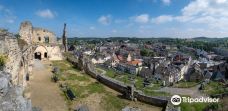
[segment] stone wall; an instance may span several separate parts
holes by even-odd
[[[4,72],[0,71],[0,93],[0,111],[32,111],[32,107],[31,100],[29,100],[23,97],[23,89],[21,87],[12,85],[11,80],[11,74]]]
[[[49,31],[49,30],[41,28],[33,28],[33,34],[32,39],[33,43],[45,43],[45,37],[48,37],[49,39],[49,43],[57,43],[57,39],[55,34],[54,33]],[[40,41],[39,39],[40,37]]]
[[[18,41],[14,36],[13,34],[6,31],[2,31],[1,33],[0,31],[0,40],[1,46],[5,46],[4,47],[0,47],[1,53],[2,54],[7,56],[6,64],[5,65],[3,71],[10,73],[12,78],[12,83],[15,85],[19,85],[23,87],[27,86],[26,85],[26,74],[30,74],[31,72],[32,54],[31,56],[32,47],[27,46],[23,49],[22,50],[19,48]]]
[[[33,43],[32,42],[32,36],[33,30],[32,23],[28,21],[25,21],[21,23],[19,31],[19,35],[22,37],[20,38],[24,40],[29,44]]]
[[[165,110],[168,103],[168,98],[155,97],[144,95],[146,94],[141,93],[138,91],[131,88],[132,86],[124,84],[124,83],[108,77],[102,74],[100,74],[94,70],[93,65],[87,60],[84,65],[84,71],[92,77],[96,79],[102,83],[115,90],[121,93],[126,96],[126,98],[132,99],[132,97],[135,98],[140,101],[153,105],[161,107],[163,107],[163,110]],[[67,60],[77,66],[78,65],[77,61],[76,61],[73,59],[68,58]]]
[[[57,43],[57,39],[55,34],[52,32],[48,30],[43,28],[33,27],[31,22],[27,21],[25,21],[21,23],[20,27],[19,34],[21,37],[21,39],[25,40],[28,44],[37,43],[46,43],[45,40],[46,36],[49,40],[48,40],[49,42],[47,43]]]
[[[167,99],[169,98],[167,98],[163,97],[165,98],[159,97],[154,97],[146,95],[138,91],[134,91],[134,97],[138,99],[137,100],[147,103],[161,107],[164,107],[165,108],[168,103]]]
[[[60,47],[57,45],[50,45],[52,46],[46,45],[38,45],[33,47],[36,47],[34,52],[31,53],[35,53],[39,52],[41,55],[41,59],[45,59],[46,58],[50,60],[62,60],[63,57],[62,56]],[[45,57],[45,52],[47,55],[47,57]]]

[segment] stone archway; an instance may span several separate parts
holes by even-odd
[[[40,60],[47,58],[48,58],[48,51],[46,47],[41,45],[38,45],[35,50],[34,53],[34,58]]]

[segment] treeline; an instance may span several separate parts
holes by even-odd
[[[202,49],[206,51],[211,51],[213,47],[223,47],[228,48],[228,38],[210,38],[202,37],[190,39],[171,38],[136,38],[118,37],[112,37],[108,38],[68,38],[69,45],[70,44],[80,44],[83,42],[89,44],[96,44],[108,42],[118,42],[123,43],[126,41],[128,41],[130,43],[136,43],[141,44],[141,43],[145,44],[162,43],[168,45],[180,47],[181,46],[186,46],[195,48],[200,49]]]

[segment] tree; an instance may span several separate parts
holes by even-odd
[[[150,50],[146,49],[142,49],[141,51],[140,49],[140,55],[142,56],[153,57],[154,56],[154,52]]]
[[[225,70],[225,78],[228,79],[228,67],[226,67]]]
[[[15,34],[15,37],[18,39],[22,37],[18,34]]]

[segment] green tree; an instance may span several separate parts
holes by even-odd
[[[22,37],[18,34],[15,34],[16,39],[17,38],[21,38]]]
[[[144,49],[140,50],[141,57],[142,56],[146,56],[150,57],[154,56],[154,52],[150,50],[146,49]]]

